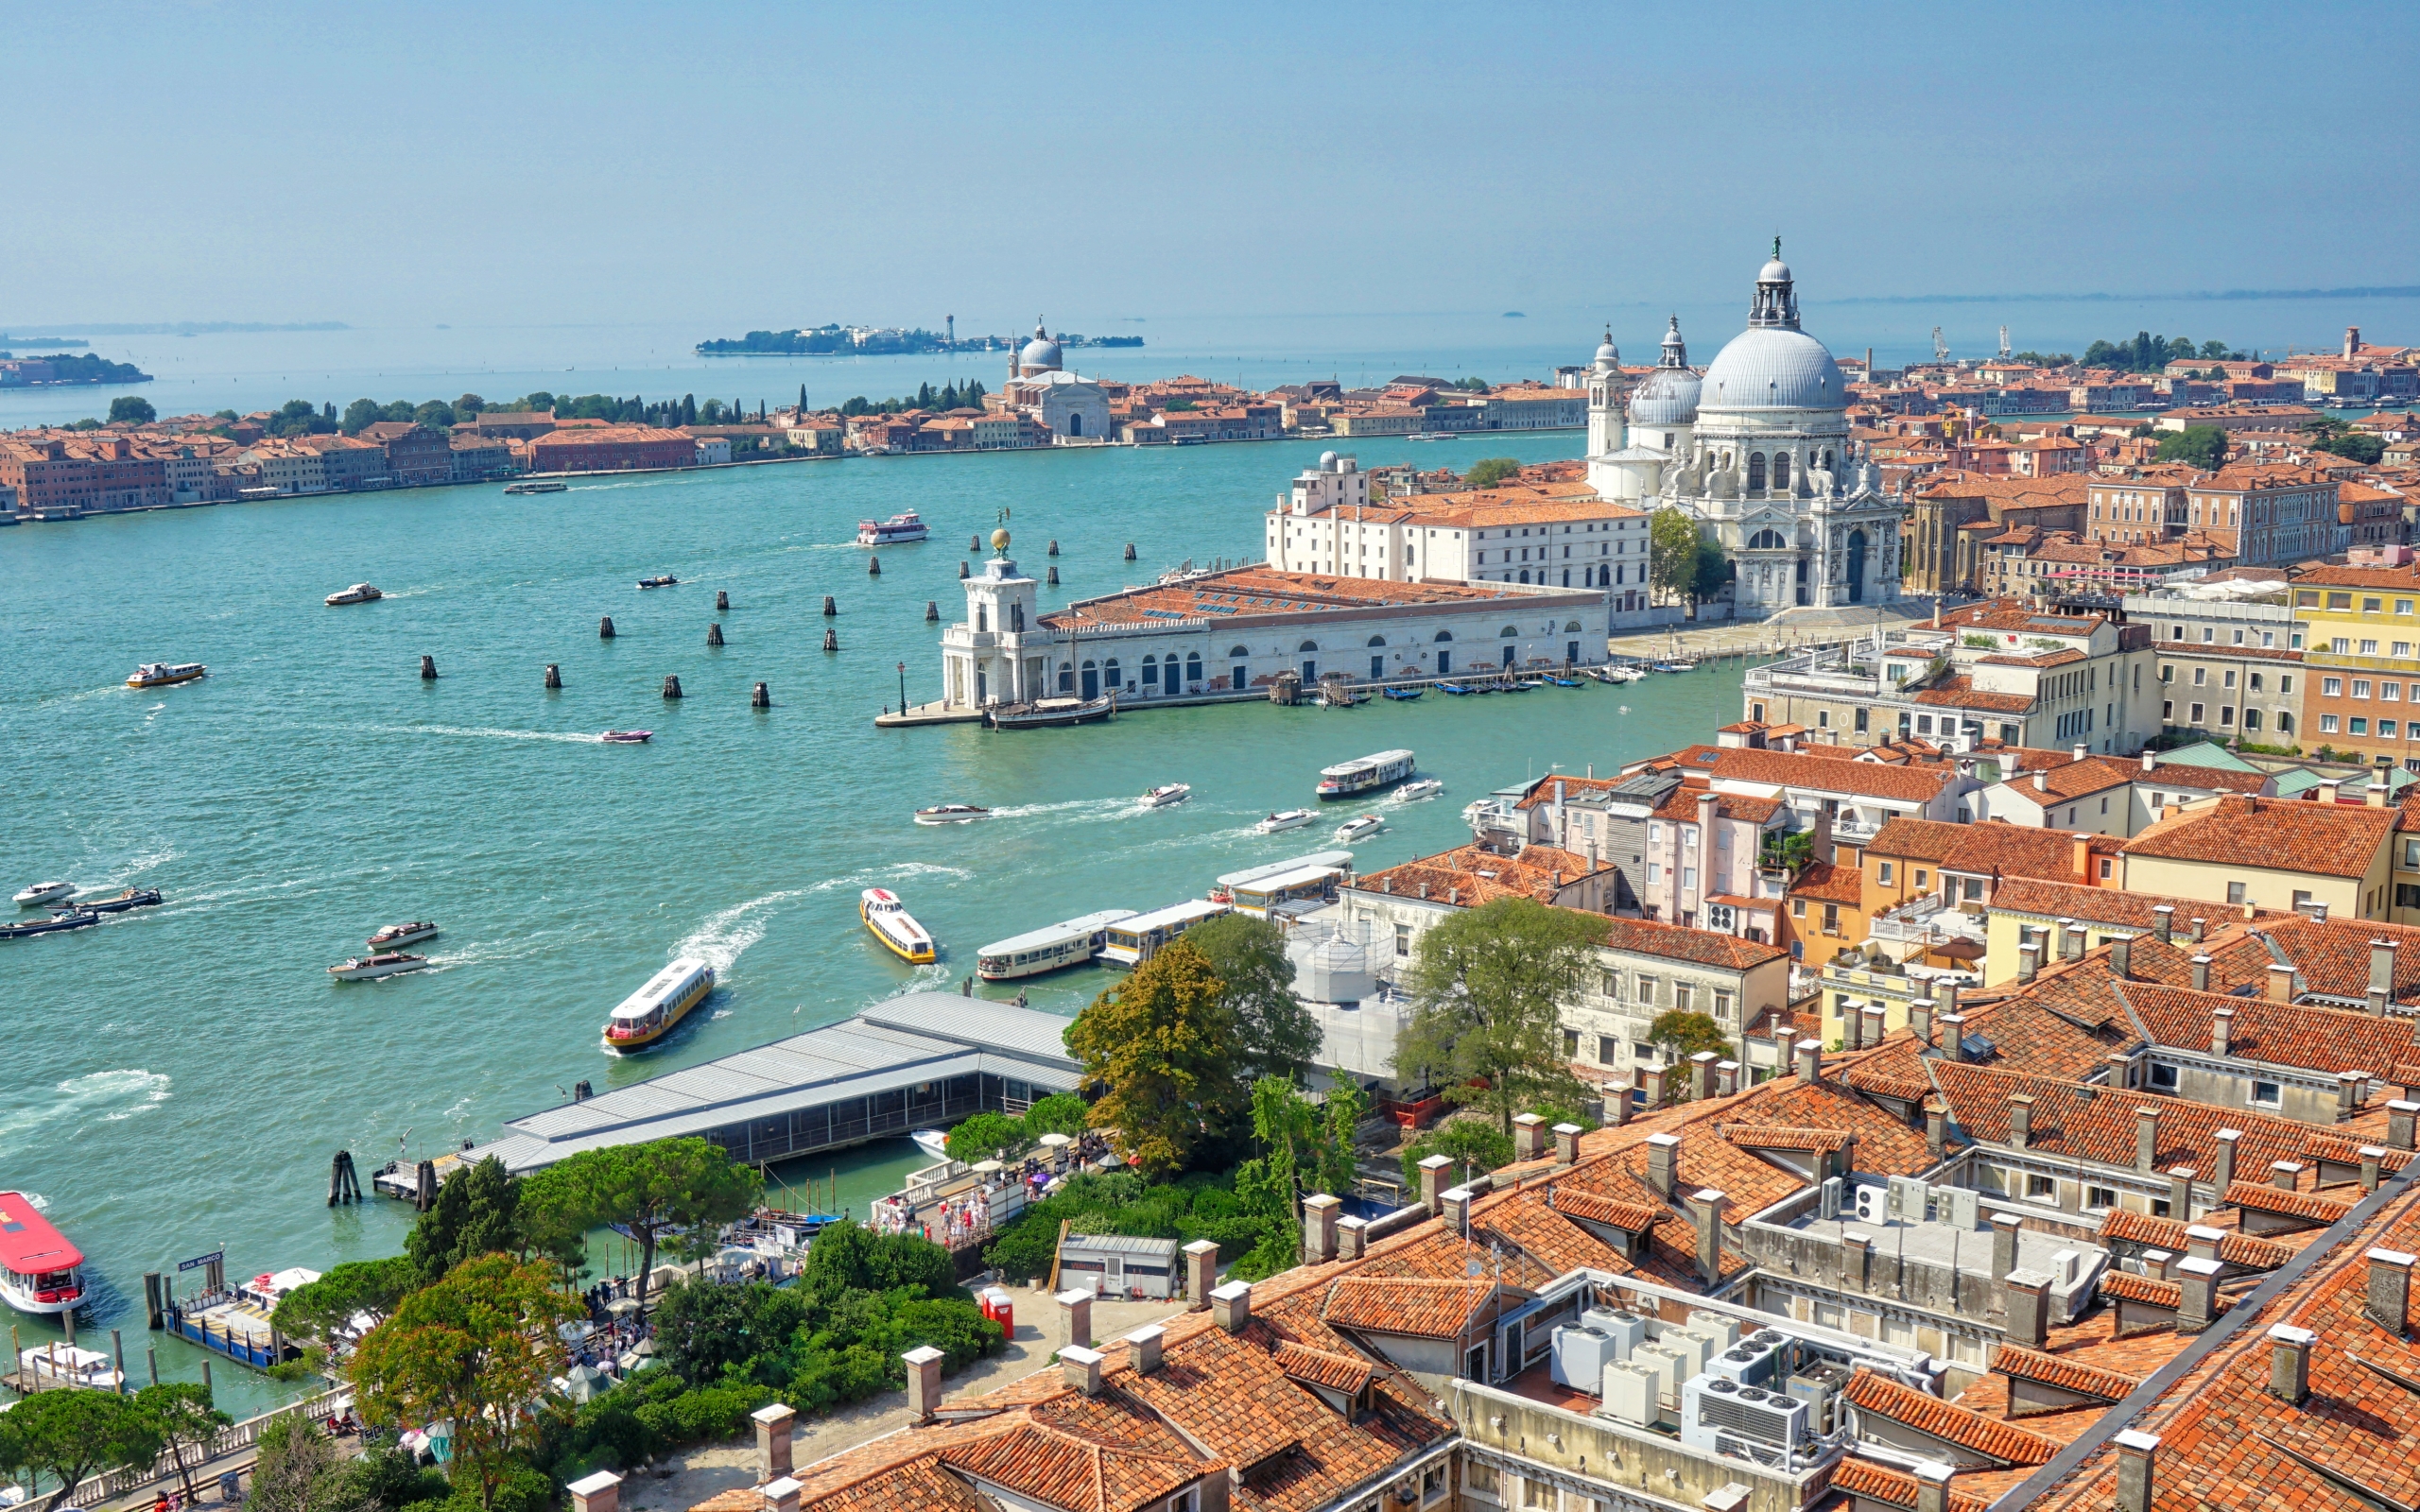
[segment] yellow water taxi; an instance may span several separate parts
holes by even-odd
[[[938,959],[930,934],[908,913],[897,896],[886,889],[873,886],[862,891],[858,912],[866,927],[889,950],[912,965],[929,964]]]
[[[614,1009],[603,1030],[604,1045],[611,1051],[625,1053],[648,1047],[669,1034],[685,1015],[711,993],[717,982],[715,969],[707,962],[692,959],[674,960]]]

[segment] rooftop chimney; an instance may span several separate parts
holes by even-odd
[[[1205,1239],[1190,1242],[1183,1247],[1186,1264],[1186,1294],[1191,1299],[1191,1311],[1199,1311],[1208,1307],[1210,1294],[1215,1287],[1219,1246],[1217,1242]]]
[[[1158,1325],[1146,1325],[1124,1336],[1129,1348],[1129,1360],[1132,1368],[1140,1375],[1151,1375],[1161,1366],[1164,1329]]]
[[[1563,1166],[1576,1164],[1579,1157],[1579,1143],[1582,1129],[1577,1125],[1563,1123],[1554,1125],[1551,1131],[1554,1137],[1555,1161]]]
[[[941,1380],[944,1357],[942,1351],[930,1346],[923,1346],[906,1352],[902,1357],[907,1366],[909,1420],[916,1423],[931,1423],[940,1404],[942,1393]]]
[[[2109,961],[2112,971],[2118,979],[2131,979],[2131,937],[2118,937],[2110,942]]]
[[[1691,1100],[1703,1102],[1713,1096],[1713,1064],[1720,1058],[1717,1052],[1703,1051],[1689,1057],[1689,1085]]]
[[[2309,1353],[2317,1336],[2314,1332],[2282,1323],[2271,1327],[2266,1333],[2272,1344],[2269,1389],[2273,1395],[2290,1404],[2300,1405],[2308,1394]]]
[[[1952,1465],[1939,1461],[1927,1460],[1917,1464],[1911,1471],[1917,1482],[1917,1487],[1914,1512],[1949,1512],[1949,1486],[1956,1469]]]
[[[1064,1383],[1089,1397],[1096,1396],[1100,1392],[1103,1356],[1099,1351],[1088,1348],[1069,1346],[1058,1351]]]
[[[2089,752],[2089,746],[2084,743],[2077,743],[2071,748],[2072,762],[2081,763],[2087,759]]]
[[[1342,1260],[1356,1260],[1361,1258],[1365,1251],[1368,1221],[1357,1217],[1347,1215],[1339,1220],[1338,1259]]]
[[[2048,782],[2047,771],[2042,769],[2036,769],[2031,775],[2033,787],[2037,793],[2048,793]]]
[[[1711,1285],[1720,1280],[1720,1224],[1728,1197],[1719,1190],[1699,1190],[1691,1199],[1697,1232],[1697,1266],[1702,1279]]]
[[[2227,1237],[2226,1232],[2204,1225],[2189,1225],[2187,1229],[2187,1258],[2216,1261],[2219,1248]],[[2176,1279],[2172,1273],[2164,1279]]]
[[[1665,1132],[1648,1137],[1648,1176],[1650,1184],[1659,1195],[1668,1200],[1675,1198],[1677,1154],[1681,1141],[1677,1137]]]
[[[2079,833],[2071,837],[2071,869],[2074,875],[2088,886],[2092,883],[2090,861],[2090,836]]]
[[[1911,1032],[1919,1042],[1928,1044],[1932,1043],[1934,1001],[1928,997],[1911,1000],[1909,1012],[1909,1022]]]
[[[2288,1191],[2295,1190],[2298,1177],[2304,1168],[2299,1162],[2282,1160],[2272,1162],[2271,1185],[2276,1189]]]
[[[2135,1169],[2148,1174],[2155,1169],[2158,1142],[2158,1128],[2161,1112],[2157,1108],[2138,1107],[2135,1135]]]
[[[1217,1325],[1229,1333],[1239,1333],[1248,1324],[1251,1318],[1252,1288],[1249,1282],[1238,1280],[1223,1284],[1211,1292],[1212,1313]]]
[[[1338,1219],[1340,1215],[1341,1200],[1332,1194],[1321,1194],[1304,1198],[1305,1228],[1304,1240],[1305,1261],[1309,1263],[1322,1263],[1336,1259],[1338,1243]]]
[[[2118,1463],[2118,1482],[2113,1512],[2152,1512],[2155,1490],[2155,1467],[2160,1439],[2155,1435],[2127,1428],[2114,1435]]]
[[[2029,935],[2019,948],[2017,978],[2021,984],[2031,984],[2038,974],[2039,950]]]
[[[1432,1216],[1443,1211],[1441,1200],[1446,1182],[1445,1172],[1454,1163],[1450,1157],[1436,1154],[1419,1160],[1421,1201]]]
[[[1802,1085],[1813,1086],[1822,1082],[1821,1067],[1822,1041],[1810,1039],[1797,1041],[1795,1048],[1797,1076]]]
[[[1860,1016],[1862,1020],[1861,1042],[1869,1048],[1882,1045],[1888,1033],[1886,1009],[1878,1005],[1867,1005],[1861,1009]]]
[[[2396,1098],[2387,1104],[2389,1116],[2387,1144],[2390,1149],[2408,1152],[2414,1149],[2415,1122],[2420,1122],[2420,1103]]]
[[[2169,1167],[2169,1216],[2177,1222],[2189,1222],[2192,1216],[2193,1183],[2198,1172],[2196,1167],[2182,1165]]]
[[[2028,1269],[2012,1270],[2002,1279],[2005,1313],[2005,1337],[2014,1344],[2038,1350],[2046,1348],[2048,1320],[2048,1293],[2054,1279],[2046,1272]]]
[[[2058,921],[2060,934],[2058,943],[2059,954],[2063,959],[2073,960],[2081,958],[2083,953],[2085,933],[2072,918],[2063,918]]]
[[[1512,1119],[1515,1148],[1514,1160],[1525,1162],[1539,1159],[1544,1152],[1545,1139],[1545,1121],[1542,1116],[1533,1112],[1523,1112]]]
[[[2014,1147],[2022,1149],[2030,1146],[2030,1121],[2034,1098],[2029,1094],[2013,1094],[2008,1098],[2010,1131],[2009,1143]]]
[[[795,1410],[786,1404],[775,1402],[751,1414],[756,1438],[758,1484],[764,1484],[789,1475],[793,1467],[792,1441],[796,1419]]]
[[[2000,1211],[1991,1215],[1992,1250],[1991,1255],[1992,1277],[1996,1281],[2004,1279],[2015,1266],[2019,1238],[2025,1220],[2023,1213]]]
[[[2156,768],[2156,760],[2154,751],[2147,747],[2141,753],[2140,760],[2140,768],[2143,773],[2152,773]]]
[[[2193,990],[2205,992],[2210,990],[2210,969],[2213,959],[2205,954],[2196,954],[2190,958],[2191,979]],[[2214,1049],[2215,1054],[2225,1054],[2223,1047]],[[2220,1029],[2214,1025],[2213,1033],[2215,1037],[2220,1033]],[[2215,1010],[2223,1013],[2232,1013],[2230,1009]]]
[[[2375,1192],[2378,1188],[2383,1159],[2386,1153],[2383,1148],[2372,1145],[2364,1145],[2359,1151],[2361,1159],[2360,1173],[2360,1184],[2364,1192]]]
[[[1068,1342],[1073,1345],[1088,1347],[1093,1343],[1091,1325],[1091,1309],[1094,1294],[1086,1288],[1074,1287],[1058,1294],[1055,1299],[1060,1307]]]
[[[1951,1060],[1963,1062],[1966,1057],[1963,1030],[1966,1020],[1962,1014],[1949,1013],[1937,1017],[1941,1047]]]
[[[1954,980],[1943,979],[1935,982],[1932,988],[1937,1014],[1959,1013],[1960,984]]]
[[[566,1488],[570,1494],[573,1512],[615,1512],[618,1504],[618,1487],[621,1478],[610,1471],[599,1470],[568,1485]]]
[[[2181,1297],[2177,1326],[2179,1333],[2197,1334],[2205,1332],[2215,1317],[2217,1283],[2224,1264],[2215,1258],[2188,1257],[2177,1264],[2175,1279],[2180,1286]]]
[[[2154,917],[2153,931],[2155,936],[2161,943],[2166,944],[2171,942],[2174,909],[2171,904],[2155,905],[2152,911]]]
[[[804,1486],[792,1476],[785,1476],[757,1488],[762,1500],[763,1512],[799,1512]]]
[[[2412,1254],[2381,1248],[2368,1250],[2368,1280],[2365,1310],[2371,1320],[2399,1337],[2406,1330],[2411,1272],[2416,1260]]]
[[[2266,995],[2269,1001],[2279,1003],[2291,1003],[2295,995],[2296,970],[2290,964],[2273,963],[2267,968]]]
[[[2242,1131],[2230,1128],[2222,1128],[2215,1132],[2215,1166],[2213,1186],[2221,1197],[2234,1179],[2236,1152]],[[2182,1222],[2187,1215],[2174,1214]]]
[[[2385,1015],[2392,1001],[2397,946],[2394,940],[2375,939],[2371,942],[2370,971],[2367,991],[2367,1010],[2374,1015]]]
[[[2189,937],[2192,942],[2198,944],[2204,941],[2206,930],[2206,918],[2196,916],[2190,919],[2190,933]]]
[[[1928,1157],[1937,1161],[1943,1158],[1945,1152],[1948,1107],[1938,1099],[1928,1099],[1924,1106]]]
[[[2235,1012],[2233,1008],[2222,1007],[2212,1010],[2210,1052],[2214,1057],[2225,1057],[2231,1055],[2231,1026]]]

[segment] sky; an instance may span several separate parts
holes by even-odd
[[[1857,6],[958,6],[943,10],[819,6],[27,4],[7,0],[9,210],[0,217],[0,330],[134,321],[342,321],[360,326],[686,322],[701,335],[837,321],[1009,331],[1047,311],[1054,328],[1106,334],[1153,319],[1564,311],[1736,301],[1776,232],[1808,299],[2336,287],[2420,284],[2410,256],[2420,208],[2358,128],[2409,131],[2399,82],[2420,60],[2420,31],[2394,12],[2221,5]]]

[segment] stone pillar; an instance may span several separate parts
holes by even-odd
[[[1304,1260],[1309,1263],[1322,1263],[1336,1259],[1338,1245],[1338,1223],[1341,1207],[1340,1199],[1331,1194],[1321,1194],[1304,1198]]]
[[[1091,1313],[1093,1295],[1088,1289],[1071,1288],[1058,1294],[1055,1299],[1061,1310],[1066,1343],[1079,1347],[1090,1347],[1093,1342]]]
[[[569,1485],[566,1488],[571,1498],[574,1512],[617,1512],[619,1477],[609,1471],[600,1470]]]
[[[1217,1242],[1204,1239],[1194,1241],[1184,1246],[1186,1293],[1193,1312],[1208,1309],[1210,1293],[1216,1285],[1219,1246]]]
[[[2198,1172],[2194,1167],[2179,1165],[2169,1168],[2168,1173],[2169,1183],[2169,1218],[2181,1223],[2189,1223],[2194,1215],[2191,1211],[2193,1183]]]
[[[794,1410],[786,1403],[773,1403],[752,1413],[757,1452],[757,1484],[762,1485],[789,1475],[793,1468],[792,1442],[796,1418]],[[914,1369],[911,1362],[911,1382]]]
[[[944,1355],[937,1349],[927,1345],[906,1352],[902,1357],[907,1366],[908,1409],[911,1422],[927,1423],[933,1420],[942,1398],[941,1377]],[[783,1454],[787,1460],[787,1441],[785,1437]]]
[[[1862,1295],[1868,1288],[1870,1280],[1871,1237],[1858,1230],[1843,1228],[1841,1240],[1841,1275],[1838,1282],[1842,1291],[1854,1291]]]

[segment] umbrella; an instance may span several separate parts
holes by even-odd
[[[606,1373],[591,1366],[576,1365],[564,1375],[564,1396],[576,1402],[583,1403],[611,1389],[614,1383]]]
[[[608,1311],[617,1316],[628,1316],[641,1312],[642,1305],[635,1297],[620,1297],[608,1304]]]

